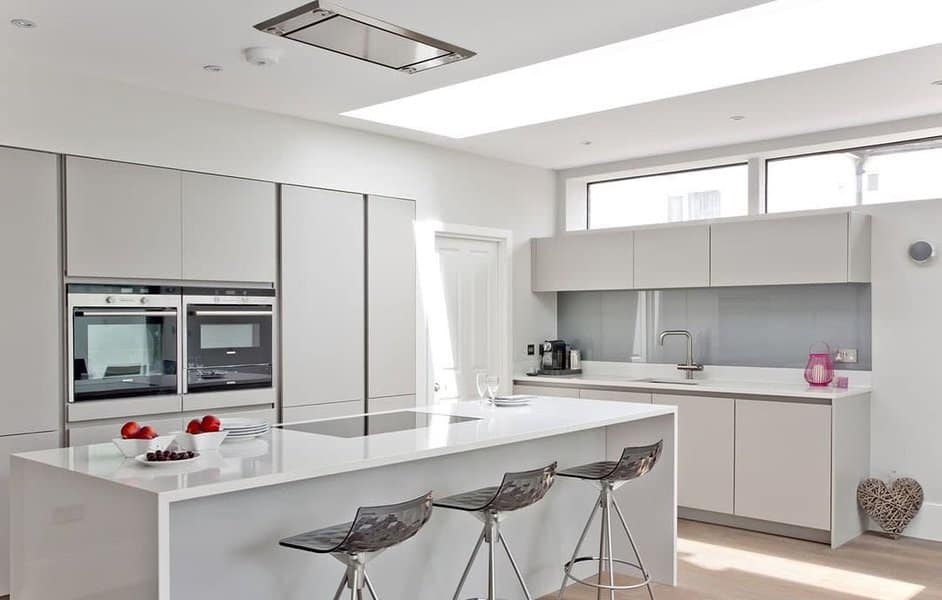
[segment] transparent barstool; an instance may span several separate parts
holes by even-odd
[[[417,498],[397,504],[359,508],[353,521],[308,532],[280,540],[279,545],[320,554],[329,554],[346,565],[346,571],[334,596],[334,600],[340,599],[346,589],[350,590],[349,599],[362,600],[364,585],[374,600],[379,599],[366,570],[366,562],[378,553],[413,537],[429,519],[432,508],[432,494],[430,492]]]
[[[649,574],[643,565],[642,559],[623,514],[614,496],[614,490],[631,480],[639,478],[652,470],[662,452],[663,440],[651,445],[625,448],[619,460],[596,462],[559,471],[559,476],[594,482],[600,489],[598,498],[569,561],[564,566],[564,576],[557,598],[562,599],[567,583],[570,579],[579,584],[596,588],[600,599],[602,591],[607,591],[610,599],[615,600],[615,591],[632,590],[646,587],[651,600],[655,600]],[[620,521],[636,558],[637,563],[615,558],[613,554],[611,528],[612,506]],[[595,517],[601,507],[601,528],[599,556],[577,556]],[[641,573],[643,581],[630,585],[616,585],[614,579],[615,563],[633,567]],[[598,562],[598,578],[596,583],[584,581],[572,575],[572,567],[580,562]],[[609,584],[602,584],[602,578],[607,564]]]
[[[458,584],[453,599],[458,600],[468,576],[482,545],[486,543],[488,547],[488,591],[487,600],[496,600],[496,544],[500,543],[506,554],[527,600],[533,600],[499,525],[505,514],[531,505],[543,498],[554,482],[556,470],[556,462],[545,467],[530,471],[510,473],[505,474],[500,486],[488,487],[440,499],[434,501],[434,506],[472,513],[483,522],[484,526]]]

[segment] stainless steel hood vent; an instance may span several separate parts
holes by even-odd
[[[476,53],[353,11],[323,0],[317,0],[254,26],[261,31],[411,74],[473,57]]]

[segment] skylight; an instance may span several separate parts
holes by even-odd
[[[776,0],[764,4],[587,51],[343,113],[347,116],[453,138],[463,138],[757,81],[942,43],[942,3],[938,0]]]

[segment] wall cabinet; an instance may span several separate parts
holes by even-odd
[[[831,530],[831,406],[824,405],[769,401],[736,400],[736,426],[735,515],[823,530]]]
[[[735,400],[731,398],[654,394],[653,403],[677,406],[678,439],[682,441],[678,446],[678,506],[729,514],[733,514],[734,476],[734,454]]]
[[[10,512],[9,497],[10,454],[50,449],[59,447],[59,432],[54,432],[0,437],[0,515],[4,515],[0,520],[0,554],[0,595],[10,594],[10,545],[9,516]]]
[[[634,287],[638,289],[655,289],[705,287],[710,286],[710,227],[706,225],[698,226],[682,226],[637,230],[634,234]]]
[[[609,290],[630,289],[634,287],[634,233],[630,231],[592,231],[594,232],[567,234],[548,238],[535,238],[531,240],[531,287],[534,292],[543,292],[585,290]]]
[[[0,222],[0,273],[8,288],[0,297],[0,335],[5,341],[0,347],[0,363],[8,377],[0,404],[0,435],[58,430],[62,392],[61,365],[63,360],[60,327],[61,305],[60,228],[57,159],[55,155],[11,149],[0,149],[0,196],[3,200],[4,215]]]
[[[282,399],[285,407],[356,402],[362,407],[365,393],[365,289],[364,197],[358,194],[283,185],[281,218],[283,370]],[[411,329],[413,354],[415,329]],[[405,315],[414,319],[414,303],[411,315]]]
[[[194,173],[182,173],[182,207],[183,279],[195,280],[250,282],[274,282],[277,277],[277,252],[276,187],[273,183]]]
[[[711,286],[723,286],[863,282],[870,281],[870,253],[869,216],[853,213],[831,213],[792,217],[769,217],[711,225]]]
[[[69,156],[66,162],[67,275],[87,277],[180,279],[182,275],[181,188],[181,175],[180,171]]]
[[[414,226],[415,206],[414,201],[370,195],[367,199],[367,288],[368,398],[373,398],[414,395],[416,390],[416,267]]]

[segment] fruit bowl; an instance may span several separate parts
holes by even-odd
[[[182,449],[197,452],[203,452],[217,450],[228,435],[227,431],[196,433],[194,434],[183,432],[176,435],[177,442]]]
[[[116,438],[112,440],[114,444],[126,458],[132,458],[142,454],[158,449],[163,450],[173,442],[176,437],[175,435],[164,435],[149,439],[128,439]]]

